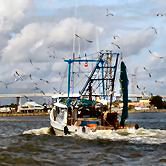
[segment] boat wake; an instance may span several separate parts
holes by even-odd
[[[112,141],[127,141],[131,143],[155,144],[159,144],[166,143],[166,130],[154,129],[148,129],[140,128],[137,130],[133,128],[129,128],[131,129],[110,130],[98,130],[94,132],[92,131],[88,131],[84,133],[83,132],[78,130],[76,133],[67,136],[79,137],[85,139],[93,140],[98,139],[104,139]],[[51,128],[45,127],[46,128],[35,129],[24,131],[23,134],[42,135],[51,135]]]
[[[138,143],[153,144],[157,144],[166,143],[166,138],[165,140],[166,134],[166,130],[154,129],[147,129],[141,128],[137,130],[133,128],[134,129],[129,129],[111,130],[99,130],[95,132],[91,132],[87,134],[81,133],[75,134],[82,138],[89,139],[107,139],[113,141],[128,141],[131,143]]]

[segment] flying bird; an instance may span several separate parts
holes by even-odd
[[[151,79],[152,76],[150,72],[149,74],[149,72],[144,66],[143,68],[148,74]]]
[[[15,73],[19,76],[21,75],[16,71]]]
[[[156,15],[162,17],[165,15],[161,13],[157,13]]]
[[[117,35],[116,35],[112,37],[114,38],[113,39],[115,40],[120,37]]]
[[[157,29],[155,27],[151,27],[151,30],[152,28],[157,36]]]
[[[163,84],[164,82],[163,81],[159,81],[155,80],[155,83]]]
[[[42,90],[39,91],[44,95],[45,95],[45,92]]]
[[[23,97],[25,98],[29,101],[34,101],[28,97],[24,95]]]
[[[56,56],[52,55],[51,55],[48,57],[55,59],[56,59]]]
[[[108,10],[110,9],[106,9],[106,16],[113,16],[115,15]]]
[[[32,66],[34,66],[31,59],[28,61],[30,62]],[[38,67],[33,67],[37,70],[40,70],[40,68]]]
[[[139,86],[137,84],[136,88],[137,86],[137,89],[141,90]]]
[[[32,77],[31,73],[29,76],[29,77],[32,81],[33,80]]]
[[[33,81],[34,85],[38,86],[38,85],[35,81],[34,83]]]
[[[45,95],[44,91],[37,87],[35,87],[34,90],[39,91],[41,92],[39,93],[43,93],[41,94]]]
[[[120,46],[112,42],[111,44],[114,45],[119,49],[120,49]]]
[[[137,89],[142,92],[140,93],[144,96],[145,95],[145,91],[146,87],[141,88],[137,85],[136,84]]]
[[[87,42],[92,43],[94,41],[86,39],[85,39]]]
[[[31,58],[30,61],[31,65],[33,65]]]
[[[81,39],[81,37],[79,35],[75,34],[75,36]]]
[[[47,82],[45,83],[49,84],[49,81],[48,80],[40,79],[40,81]]]
[[[58,91],[54,86],[53,88],[57,93]]]
[[[22,78],[25,78],[25,75],[22,75],[17,72],[19,71],[17,71],[14,73],[15,81],[19,81],[19,80],[23,81],[24,79]]]
[[[13,82],[8,82],[0,81],[1,84],[2,82],[5,86],[7,90],[9,85],[15,83]]]
[[[153,51],[149,50],[149,52],[152,56],[156,58],[163,59],[165,57],[161,56],[158,56],[151,52]]]
[[[148,50],[151,55],[152,53],[152,51],[150,50]]]
[[[94,43],[93,42],[92,40],[89,40],[80,36],[77,34],[74,35],[80,39],[84,40],[90,43]]]
[[[146,71],[148,70],[144,67],[142,68]]]

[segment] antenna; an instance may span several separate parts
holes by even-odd
[[[75,45],[76,35],[75,37],[76,31],[76,25],[74,23],[73,30],[73,54],[75,54]],[[74,9],[74,17],[77,18],[77,0],[75,0]]]
[[[73,32],[73,61],[75,58],[75,50],[76,36],[75,37],[76,31],[76,26],[74,23]],[[74,64],[73,62],[72,71],[72,81],[73,79],[72,84],[73,82],[72,89],[72,93],[74,93]],[[77,18],[77,0],[75,0],[74,14],[74,17]]]

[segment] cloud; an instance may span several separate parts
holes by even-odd
[[[54,22],[55,23],[46,22],[48,23],[32,23],[26,26],[22,29],[20,33],[16,34],[15,37],[8,41],[8,45],[2,50],[2,54],[1,59],[4,62],[8,61],[13,62],[19,62],[26,61],[31,58],[33,60],[38,62],[43,61],[48,61],[49,56],[46,52],[50,49],[48,47],[52,45],[56,51],[64,52],[65,51],[72,52],[73,42],[74,27],[76,26],[77,28],[74,32],[85,38],[91,40],[93,40],[95,37],[93,32],[97,29],[102,29],[98,27],[97,27],[93,24],[89,22],[86,22],[80,19],[72,18],[66,18],[58,23]],[[85,41],[81,41],[83,46],[84,46],[84,49],[88,49],[91,45],[92,44],[86,43],[85,45]]]
[[[31,5],[32,0],[13,0],[15,1],[7,0],[1,0],[0,3],[1,4],[0,7],[0,32],[5,32],[11,30],[11,29],[14,25],[15,24],[20,21],[20,20],[24,18],[26,9]]]
[[[113,48],[113,51],[123,52],[123,54],[126,58],[127,66],[130,73],[133,73],[134,68],[137,64],[139,67],[138,77],[141,84],[147,86],[152,84],[147,73],[143,72],[143,66],[150,70],[155,78],[161,80],[166,80],[164,74],[165,67],[163,62],[158,59],[152,58],[148,55],[148,49],[157,51],[160,55],[165,53],[165,17],[157,17],[156,12],[164,12],[164,5],[166,4],[164,0],[154,1],[156,0],[150,0],[146,2],[143,0],[138,0],[134,1],[130,0],[120,3],[117,1],[111,1],[104,2],[100,0],[97,2],[88,1],[80,2],[76,5],[73,3],[66,1],[59,3],[58,1],[50,0],[50,2],[46,2],[45,0],[14,0],[13,2],[10,0],[1,0],[0,12],[1,16],[0,21],[0,36],[1,40],[0,47],[0,57],[1,75],[0,80],[8,82],[14,79],[13,75],[16,70],[27,75],[32,74],[32,78],[39,84],[39,87],[46,91],[52,91],[52,87],[59,88],[67,66],[63,60],[64,57],[71,58],[73,49],[73,40],[74,32],[82,37],[81,39],[75,38],[75,49],[78,53],[80,43],[81,53],[91,53],[96,52],[96,47],[104,50],[107,46]],[[34,86],[29,77],[28,79],[10,85],[8,89],[2,87],[1,89],[10,93],[17,92],[33,91],[35,84]],[[114,17],[106,17],[106,8],[110,9],[110,11],[114,13]],[[47,80],[51,83],[48,85],[40,81],[40,78]],[[156,27],[158,33],[157,36],[150,27],[152,26]],[[111,44],[111,42],[118,44],[121,48],[120,50]],[[83,38],[93,40],[93,43],[87,43]],[[114,34],[120,36],[117,40],[112,39]],[[66,73],[64,84],[67,82],[67,75]],[[100,32],[97,37],[96,31]],[[31,58],[32,64],[29,62]],[[66,88],[62,88],[65,92]],[[78,88],[81,88],[80,83]]]
[[[156,34],[150,28],[142,31],[128,31],[127,33],[123,33],[115,42],[116,43],[120,46],[122,53],[126,56],[136,55],[140,53],[143,49],[148,47],[154,42],[156,38]]]

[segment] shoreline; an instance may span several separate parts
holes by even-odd
[[[46,112],[39,112],[37,113],[0,113],[0,117],[1,117],[12,116],[10,117],[15,116],[47,116],[50,114]],[[135,113],[140,112],[138,113],[145,112],[166,112],[166,109],[156,109],[142,110],[137,110],[131,109],[133,110],[129,110],[128,113]],[[122,112],[118,110],[117,112],[120,113]]]
[[[127,112],[131,113],[144,112],[166,112],[166,109],[150,109],[148,110],[130,110]]]
[[[49,114],[50,113],[45,113],[42,112],[38,113],[0,113],[0,117],[13,116],[48,116]]]

